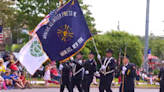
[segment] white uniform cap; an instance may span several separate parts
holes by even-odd
[[[164,60],[162,60],[161,63],[164,64]]]

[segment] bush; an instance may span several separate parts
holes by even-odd
[[[158,75],[159,74],[159,70],[155,70],[153,71],[154,75]]]

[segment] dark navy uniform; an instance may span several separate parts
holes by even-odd
[[[61,79],[61,83],[60,92],[63,92],[65,87],[66,86],[69,92],[71,92],[70,83],[70,77],[71,67],[69,63],[70,62],[66,62],[62,63],[63,68],[61,72],[62,74]]]
[[[134,92],[135,81],[134,83],[135,79],[136,75],[137,77],[136,70],[134,67],[136,67],[136,65],[132,63],[127,63],[129,64],[125,65],[126,69],[124,76],[124,78],[123,80],[122,69],[123,66],[121,66],[120,70],[120,74],[122,79],[122,83],[124,79],[124,88],[123,92]],[[121,82],[120,91],[121,92],[122,92],[122,84]]]
[[[73,65],[74,64],[72,68],[72,76],[71,83],[72,81],[71,87],[72,85],[71,89],[72,91],[73,92],[74,87],[77,86],[77,87],[79,91],[80,92],[82,92],[82,82],[83,68],[81,64],[83,64],[78,62],[82,62],[82,59],[80,59],[78,60],[73,61]]]
[[[92,82],[94,74],[95,73],[97,69],[97,65],[95,60],[93,59],[89,59],[85,61],[82,65],[83,66],[85,71],[84,72],[84,76],[83,80],[82,85],[84,92],[89,92],[90,85]]]
[[[115,58],[111,57],[112,58],[103,58],[102,61],[102,66],[105,66],[105,69],[103,70],[100,69],[100,79],[99,92],[104,92],[106,89],[106,92],[112,92],[111,88],[111,84],[113,80],[113,78],[114,74],[113,76],[116,66],[116,62]]]
[[[159,77],[158,75],[158,80],[160,83],[160,92],[164,92],[164,68],[163,66],[160,70]]]

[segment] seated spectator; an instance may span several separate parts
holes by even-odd
[[[4,57],[3,55],[4,62],[11,60],[10,59],[8,51],[7,53],[6,51]]]
[[[58,81],[59,82],[60,81],[60,77],[61,77],[58,72],[58,68],[57,70],[56,66],[55,64],[51,70],[51,75],[52,79]]]
[[[7,89],[6,85],[4,81],[4,79],[1,75],[1,72],[0,75],[0,88],[1,90],[3,86],[4,89]]]
[[[37,71],[37,73],[41,79],[44,75],[44,67],[42,65]]]
[[[4,75],[6,70],[4,64],[3,66],[4,61],[1,57],[0,60],[0,70],[2,77]]]
[[[14,56],[12,54],[10,57],[10,69],[13,71],[18,71],[18,68],[16,64],[18,63],[18,59],[17,61],[14,61]]]
[[[11,89],[9,88],[14,89],[12,80],[11,79],[11,74],[10,76],[11,70],[9,69],[7,69],[4,76],[3,76],[7,89]],[[8,87],[11,86],[10,88]]]
[[[32,81],[33,79],[32,84],[33,85],[37,84],[36,80],[37,81],[38,74],[37,70],[32,77]]]
[[[13,85],[15,85],[20,88],[23,89],[25,88],[23,83],[21,79],[19,77],[17,73],[17,71],[13,71],[13,75],[12,73],[11,78],[13,81]]]
[[[98,85],[97,81],[95,76],[93,76],[93,81],[91,82],[95,85]]]
[[[26,73],[22,72],[21,75],[20,79],[22,80],[24,86],[28,86],[26,87],[31,88],[30,85],[29,81],[26,81],[25,74]]]

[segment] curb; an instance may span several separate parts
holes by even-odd
[[[60,84],[59,86],[46,86],[48,87],[44,86],[32,86],[32,88],[60,88]],[[159,89],[159,87],[136,87],[134,88],[141,89]],[[91,88],[98,88],[98,86],[91,86]],[[119,88],[119,86],[112,86],[112,88]]]

